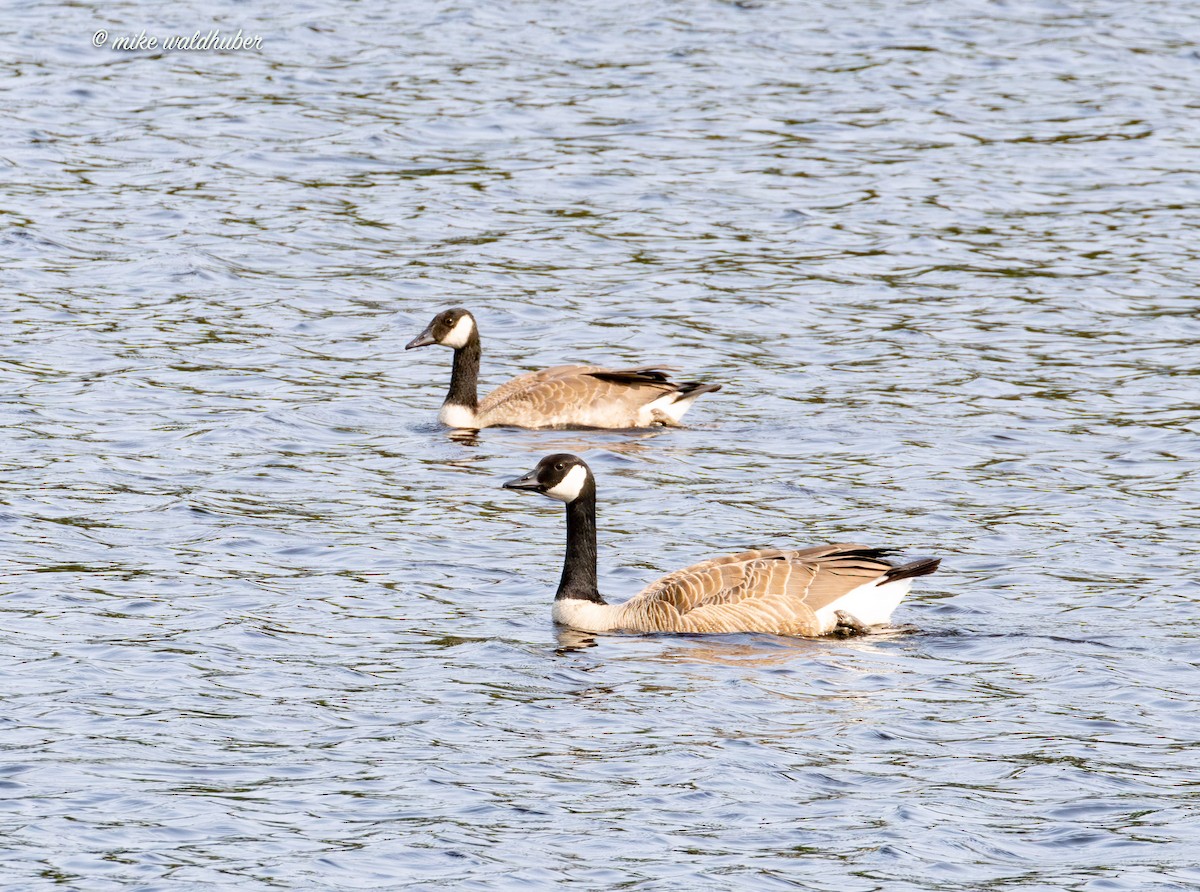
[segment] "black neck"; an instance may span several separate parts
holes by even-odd
[[[481,355],[481,343],[477,332],[473,327],[466,344],[462,347],[455,349],[450,389],[443,404],[464,406],[475,412],[478,405],[477,384]]]
[[[593,482],[589,479],[578,497],[566,505],[567,525],[566,548],[563,571],[555,599],[575,598],[601,604],[605,603],[598,591],[597,578],[597,552],[595,488]]]

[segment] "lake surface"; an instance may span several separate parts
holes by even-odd
[[[0,671],[0,884],[7,889],[429,889],[1180,890],[1200,888],[1200,641],[1200,301],[1200,13],[1187,4],[1028,2],[334,3],[257,10],[246,4],[19,5],[6,13],[0,148],[0,429]],[[944,558],[896,613],[899,631],[853,640],[569,636],[549,621],[564,532],[556,505],[498,489],[549,451],[582,453],[599,476],[601,589],[617,600],[691,561],[756,545],[860,541]],[[402,351],[438,309],[461,304],[476,311],[483,336],[485,390],[521,371],[571,361],[672,363],[684,378],[725,382],[690,413],[687,429],[628,433],[488,430],[464,440],[435,423],[450,373],[447,350]],[[91,46],[94,33],[169,35],[214,29],[262,35],[262,51],[133,53]]]

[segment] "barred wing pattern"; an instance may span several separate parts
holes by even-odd
[[[759,632],[798,636],[817,636],[830,631],[822,628],[815,613],[859,586],[882,577],[894,568],[883,559],[888,550],[852,544],[834,544],[798,550],[763,549],[715,558],[670,574],[651,584],[621,606],[616,627],[632,631],[666,631],[696,633]]]
[[[670,381],[663,367],[651,366],[617,369],[578,365],[564,365],[522,375],[503,384],[480,402],[477,415],[482,426],[511,425],[526,427],[581,426],[603,428],[646,426],[651,422],[644,412],[649,404],[679,390],[680,386]]]

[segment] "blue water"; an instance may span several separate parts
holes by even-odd
[[[1186,4],[1015,2],[402,4],[312,2],[296,8],[19,5],[8,12],[0,105],[0,340],[0,884],[7,889],[461,889],[1186,890],[1200,888],[1200,715],[1196,699],[1200,437],[1196,134],[1199,15]],[[894,616],[899,630],[863,640],[582,636],[555,630],[548,615],[562,555],[561,509],[498,488],[551,451],[584,454],[599,478],[601,589],[615,601],[691,561],[753,546],[862,541],[944,559]],[[521,371],[566,362],[673,363],[685,378],[722,382],[677,430],[630,433],[488,430],[462,439],[436,425],[450,355],[402,349],[438,309],[471,306],[483,332],[485,390]],[[98,28],[116,35],[243,31],[262,36],[262,51],[131,53],[90,45]]]

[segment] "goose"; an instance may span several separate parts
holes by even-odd
[[[455,349],[450,388],[439,415],[440,422],[452,428],[475,429],[496,426],[531,428],[583,427],[609,429],[643,428],[657,425],[675,426],[700,395],[719,390],[722,385],[697,382],[672,383],[665,367],[651,365],[619,369],[580,365],[564,365],[521,375],[500,386],[480,402],[476,393],[481,351],[477,322],[469,311],[458,306],[438,313],[422,333],[407,344],[405,350],[437,344]]]
[[[927,558],[897,565],[885,559],[891,550],[855,544],[828,544],[794,550],[758,549],[709,559],[661,577],[624,603],[608,604],[597,588],[596,487],[592,471],[580,457],[562,452],[543,458],[531,472],[502,484],[505,489],[538,493],[565,503],[567,526],[566,549],[563,570],[553,607],[553,621],[572,629],[592,633],[619,631],[642,633],[767,633],[784,636],[817,637],[834,633],[864,633],[887,624],[893,611],[908,592],[913,578],[934,573],[941,559]]]

